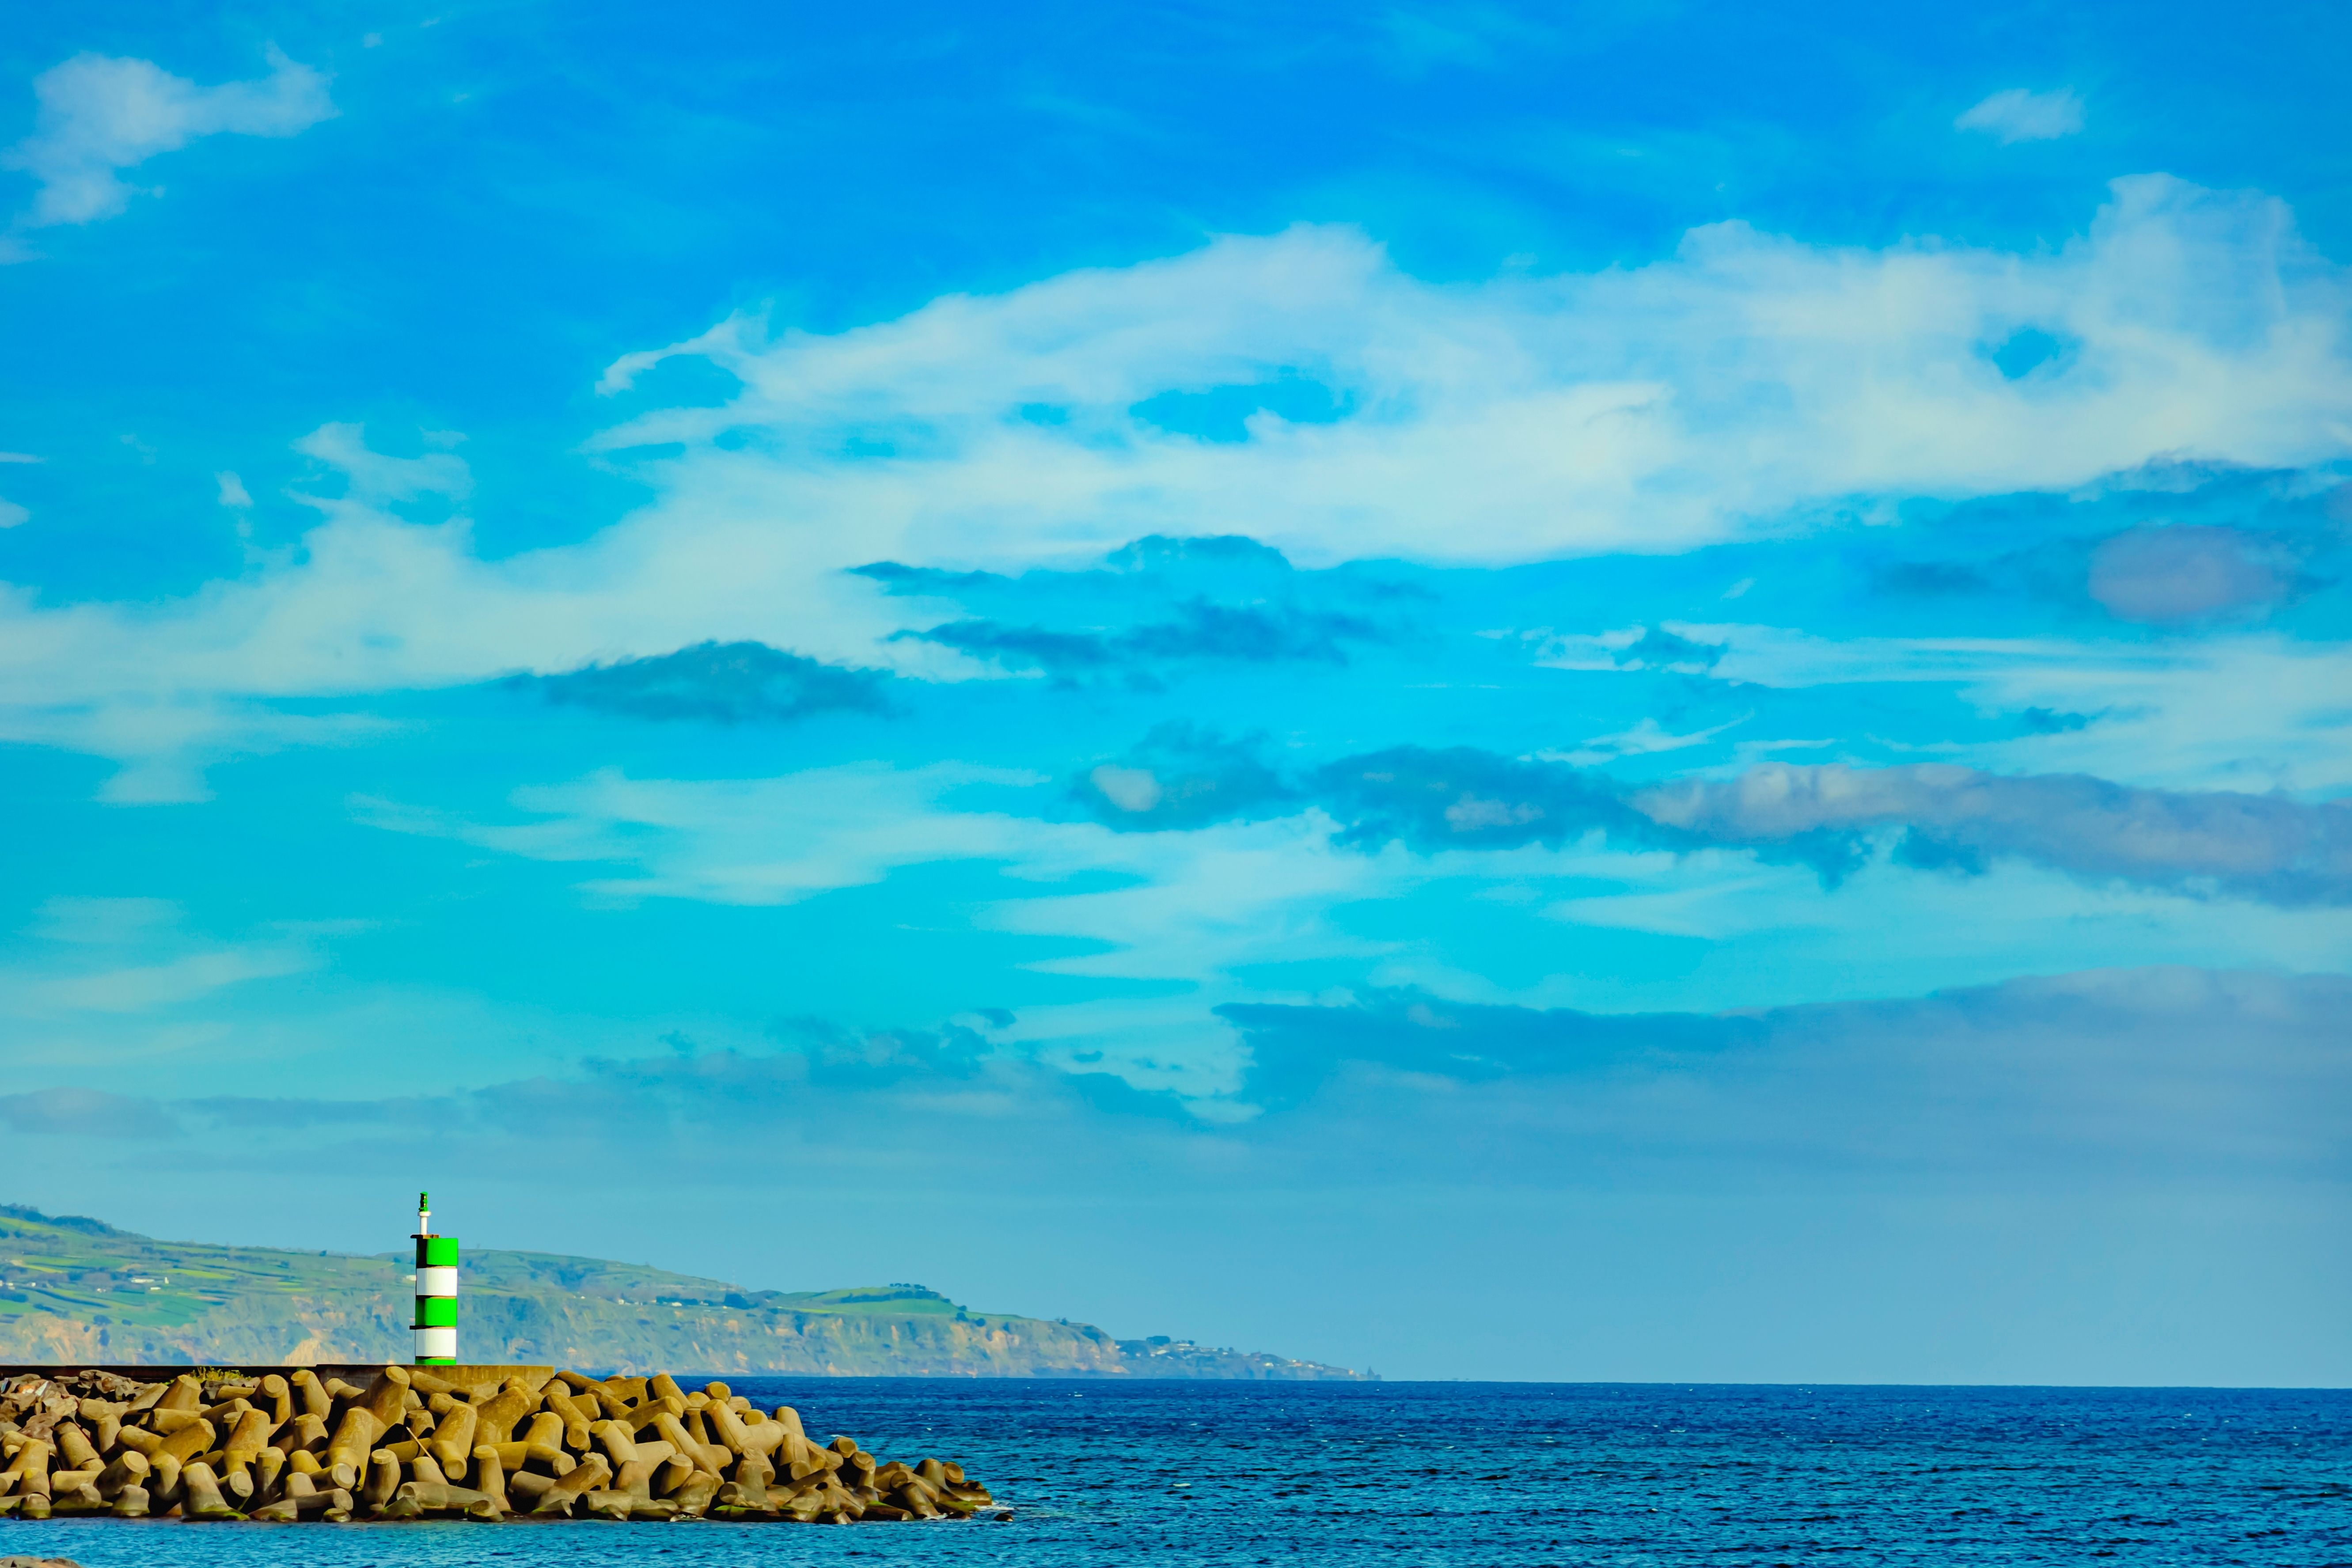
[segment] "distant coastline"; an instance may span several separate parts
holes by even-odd
[[[633,1265],[561,1255],[480,1250],[467,1258],[464,1331],[468,1358],[580,1366],[623,1373],[681,1367],[715,1373],[852,1376],[1054,1376],[1159,1379],[1372,1381],[1370,1374],[1286,1356],[1202,1345],[1172,1335],[1121,1340],[1093,1325],[970,1310],[921,1285],[901,1284],[798,1293],[762,1290]],[[0,1362],[58,1364],[196,1363],[291,1365],[405,1360],[412,1289],[406,1258],[159,1241],[87,1218],[0,1205]]]

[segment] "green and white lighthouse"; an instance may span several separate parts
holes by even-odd
[[[415,1307],[414,1323],[414,1363],[420,1366],[451,1364],[457,1360],[457,1268],[460,1249],[457,1237],[434,1235],[430,1227],[429,1194],[420,1193],[415,1247]]]

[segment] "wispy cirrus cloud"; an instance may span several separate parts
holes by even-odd
[[[2039,92],[2020,87],[1994,91],[1960,114],[1954,121],[1955,129],[1990,133],[2006,145],[2022,142],[2053,140],[2080,132],[2085,124],[2084,105],[2071,87]]]
[[[1677,624],[1682,634],[1729,647],[1713,670],[1718,678],[1784,689],[1852,682],[1952,686],[1987,710],[2103,715],[2097,723],[2042,728],[2030,742],[1978,747],[1980,764],[2007,771],[2074,771],[2152,787],[2341,792],[2352,782],[2352,712],[2327,696],[2352,675],[2352,658],[2341,642],[2264,635],[2208,636],[2195,641],[2090,642],[2064,637],[1836,637],[1787,627]],[[1577,648],[1563,662],[1590,663],[1596,654]]]
[[[44,901],[27,932],[37,942],[19,961],[0,966],[0,1014],[26,1026],[100,1016],[155,1015],[209,999],[231,987],[315,971],[324,963],[315,931],[277,930],[231,942],[203,938],[183,930],[184,911],[169,900],[142,898],[56,897]]]
[[[942,860],[1046,858],[1066,829],[1002,814],[940,810],[940,797],[972,784],[1034,784],[1034,774],[946,763],[914,768],[860,763],[762,779],[699,781],[638,779],[609,767],[570,783],[519,788],[511,802],[524,820],[484,822],[367,796],[351,803],[360,821],[388,830],[448,837],[539,860],[613,865],[617,872],[587,881],[585,889],[604,899],[678,898],[736,905],[780,905],[880,880],[898,868]]]
[[[19,504],[0,497],[0,530],[13,529],[29,521],[31,510]],[[16,452],[0,452],[0,464],[37,465],[43,460],[36,455]],[[5,259],[5,245],[0,245],[0,259]]]

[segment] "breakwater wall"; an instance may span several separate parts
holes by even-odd
[[[0,1369],[0,1515],[28,1519],[76,1516],[290,1522],[424,1519],[666,1521],[703,1517],[833,1522],[971,1517],[993,1506],[990,1492],[950,1460],[883,1461],[845,1434],[818,1444],[791,1405],[763,1413],[719,1382],[689,1391],[667,1374],[604,1378],[542,1366],[381,1366],[245,1370],[182,1367]]]

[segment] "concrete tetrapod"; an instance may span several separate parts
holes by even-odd
[[[613,1477],[609,1465],[601,1455],[590,1455],[586,1459],[544,1490],[532,1511],[536,1515],[568,1514],[574,1502],[588,1491],[600,1489]]]
[[[142,1381],[99,1372],[22,1375],[0,1381],[0,1514],[24,1519],[78,1516],[290,1522],[463,1517],[484,1521],[581,1518],[635,1521],[700,1519],[848,1521],[964,1518],[992,1505],[989,1492],[946,1461],[886,1462],[846,1436],[819,1447],[789,1405],[763,1413],[721,1382],[689,1391],[671,1375],[604,1377],[543,1369],[383,1366],[351,1382],[302,1368],[255,1376],[211,1369]]]

